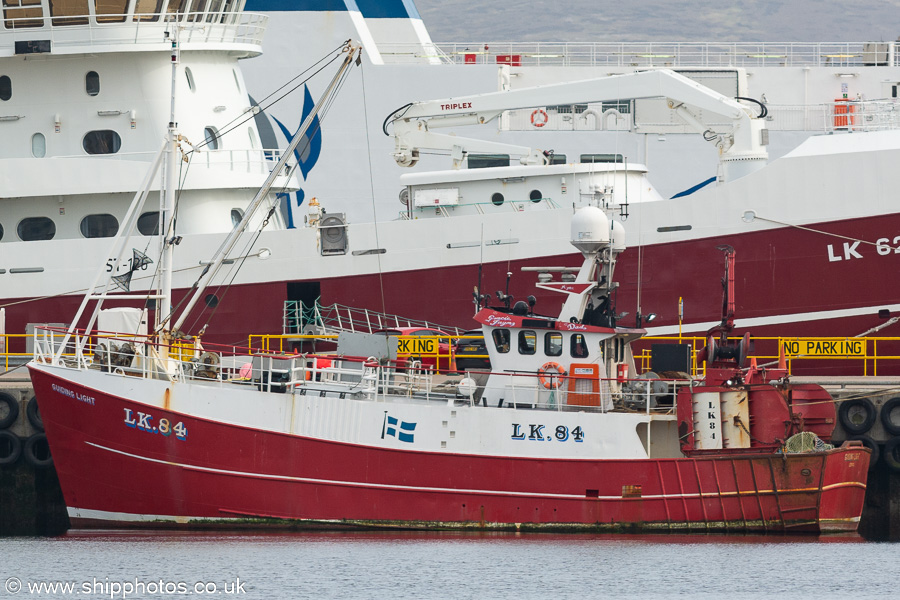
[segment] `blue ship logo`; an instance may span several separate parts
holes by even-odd
[[[322,139],[321,127],[318,115],[316,115],[306,133],[294,151],[294,155],[305,181],[317,162],[321,153]],[[300,121],[300,126],[305,121],[314,108],[315,104],[307,86],[304,84],[304,98],[302,114]],[[276,118],[272,117],[289,143],[293,140],[299,131],[299,125],[296,132],[292,134],[288,127]],[[294,195],[296,207],[301,206],[305,198],[304,190],[300,189],[292,195]],[[288,229],[295,228],[292,210],[288,210]],[[290,205],[290,194],[279,194],[279,198],[285,198]]]
[[[400,442],[414,443],[414,433],[417,423],[402,421],[395,417],[389,416],[386,410],[381,437],[383,440],[387,436],[391,436],[397,438]]]

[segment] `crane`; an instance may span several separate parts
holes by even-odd
[[[452,98],[410,103],[390,114],[385,120],[384,129],[387,135],[387,124],[392,123],[395,142],[394,158],[398,165],[408,167],[415,165],[422,148],[449,151],[455,168],[459,168],[466,153],[474,152],[517,154],[523,164],[539,165],[548,162],[545,153],[535,148],[445,134],[432,131],[443,128],[488,124],[498,118],[504,111],[545,106],[663,97],[668,105],[685,123],[718,149],[723,181],[733,180],[760,168],[767,163],[768,131],[765,126],[765,109],[758,116],[752,109],[669,69],[659,69],[585,80]],[[730,131],[717,133],[702,123],[695,113],[696,109],[712,112],[730,119]]]

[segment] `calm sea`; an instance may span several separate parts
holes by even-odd
[[[497,598],[721,598],[732,600],[739,598],[896,598],[900,589],[896,557],[900,547],[887,543],[864,542],[861,538],[680,535],[647,536],[613,535],[325,533],[234,534],[100,533],[73,532],[58,538],[0,538],[0,598],[171,598],[205,596],[252,598],[492,599]]]

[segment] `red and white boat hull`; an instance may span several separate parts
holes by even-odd
[[[32,363],[30,370],[71,520],[75,527],[143,526],[162,527],[275,523],[316,526],[545,529],[696,528],[719,530],[781,530],[838,531],[856,529],[865,491],[869,452],[859,448],[795,455],[734,455],[725,457],[648,459],[634,431],[647,415],[533,411],[430,403],[417,405],[309,395],[259,393],[212,386],[198,393],[198,386],[106,376],[98,371],[78,372]],[[135,381],[144,384],[141,403],[121,397],[136,391]]]

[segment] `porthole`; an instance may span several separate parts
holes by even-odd
[[[112,214],[93,214],[83,218],[80,224],[80,230],[82,235],[86,238],[95,238],[114,237],[118,231],[119,225],[117,220]]]
[[[204,127],[204,135],[207,147],[211,150],[216,150],[220,148],[219,140],[219,136],[218,132],[215,128],[211,126]]]
[[[242,210],[238,209],[231,209],[231,218],[233,225],[233,227],[237,227],[240,223],[243,218],[244,214]]]
[[[158,235],[159,231],[159,211],[144,212],[138,219],[137,224],[137,228],[140,233],[147,236]]]
[[[56,230],[55,224],[50,218],[44,217],[33,217],[26,218],[19,222],[17,229],[18,236],[23,241],[28,241],[51,240],[55,236]]]
[[[97,96],[100,92],[100,81],[99,74],[94,71],[89,71],[85,76],[85,87],[86,93],[90,96]]]
[[[11,81],[10,77],[4,75],[0,77],[0,100],[7,101],[11,98],[12,94],[12,90]]]
[[[532,190],[530,193],[529,197],[531,201],[536,203],[541,201],[543,199],[543,195],[541,191],[537,190]]]
[[[499,193],[494,193],[491,198],[491,202],[495,205],[498,206],[502,205],[504,201],[504,197],[503,194]]]
[[[192,92],[196,91],[195,84],[191,69],[189,67],[185,67],[185,75],[189,89]]]
[[[31,141],[32,149],[32,153],[33,157],[37,158],[41,158],[45,157],[46,153],[46,140],[44,135],[40,133],[35,133],[32,137]]]
[[[117,153],[121,147],[121,139],[118,133],[112,130],[96,130],[86,133],[83,139],[83,147],[86,153],[94,155],[111,154]]]
[[[204,299],[206,306],[210,308],[214,308],[218,305],[219,301],[218,297],[214,294],[207,294]]]

